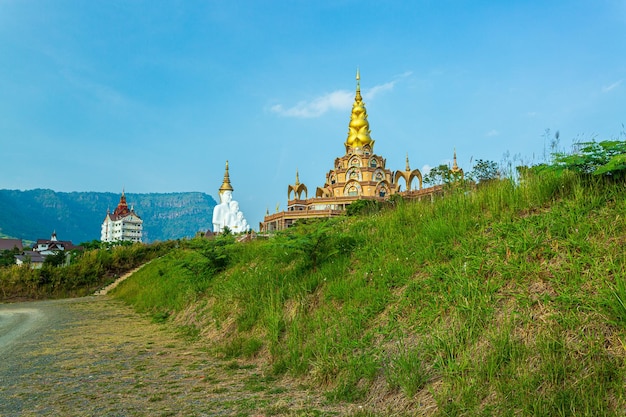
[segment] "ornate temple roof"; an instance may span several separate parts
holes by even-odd
[[[294,185],[289,185],[288,188],[288,198],[290,198],[292,191],[294,194],[294,198],[301,199],[301,195],[304,191],[305,197],[308,198],[308,191],[307,187],[303,184],[299,182],[299,177],[298,170],[296,170],[296,180]]]
[[[370,152],[373,152],[374,141],[370,135],[369,123],[367,119],[367,114],[365,104],[362,100],[360,89],[360,75],[359,70],[357,70],[356,79],[357,82],[355,100],[353,104],[349,125],[348,136],[345,143],[346,149],[346,153],[361,153],[365,147],[368,147]]]
[[[133,207],[129,208],[127,202],[124,189],[120,198],[120,202],[112,214],[107,210],[107,215],[111,220],[116,221],[120,219],[128,216],[133,215],[139,218],[139,217],[134,211]]]
[[[124,217],[130,214],[131,212],[129,208],[128,207],[126,199],[125,193],[123,190],[121,197],[120,196],[120,201],[117,206],[113,213],[113,216],[118,217],[116,218]]]

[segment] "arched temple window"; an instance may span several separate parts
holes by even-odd
[[[344,191],[344,195],[349,196],[360,196],[362,193],[361,185],[357,182],[356,181],[352,181],[345,186]]]
[[[352,180],[356,180],[360,181],[362,180],[362,176],[360,170],[356,167],[352,167],[347,171],[346,176],[346,181]]]

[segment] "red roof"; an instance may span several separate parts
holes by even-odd
[[[130,211],[127,204],[125,195],[126,194],[122,193],[119,204],[113,213],[114,216],[123,217],[127,216],[130,212]]]
[[[120,201],[113,213],[108,213],[108,215],[112,221],[115,221],[130,215],[134,215],[139,218],[139,216],[131,208],[129,210],[124,191],[121,196]]]

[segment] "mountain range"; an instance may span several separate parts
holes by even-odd
[[[18,238],[28,242],[43,238],[48,239],[55,231],[59,240],[69,240],[76,244],[100,239],[101,226],[108,210],[113,211],[120,201],[120,194],[105,192],[57,192],[48,189],[20,190],[5,190],[0,190],[0,237]],[[136,194],[126,193],[127,202],[143,220],[143,242],[149,242],[192,237],[199,231],[206,231],[212,227],[212,217],[213,207],[217,204],[212,196],[199,192],[178,192],[176,193],[150,193]]]

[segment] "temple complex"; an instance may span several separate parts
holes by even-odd
[[[367,113],[360,91],[360,75],[357,70],[355,100],[352,107],[344,155],[335,159],[333,167],[327,172],[324,185],[316,189],[314,197],[309,198],[307,187],[299,182],[299,176],[297,170],[295,183],[288,186],[288,197],[287,210],[271,214],[267,213],[259,227],[261,233],[285,229],[301,219],[338,216],[342,214],[347,206],[357,200],[366,199],[383,201],[394,195],[398,194],[406,198],[419,198],[441,192],[441,186],[423,188],[421,171],[410,168],[408,154],[406,158],[406,166],[404,170],[392,171],[386,167],[386,160],[381,156],[374,153],[374,141],[371,136]],[[453,170],[462,174],[462,170],[457,165],[455,152]],[[404,183],[405,189],[401,190]]]
[[[132,206],[129,209],[126,199],[125,192],[123,191],[118,205],[112,214],[109,209],[101,227],[101,242],[108,242],[127,241],[136,242],[142,242],[143,226],[143,221],[135,212]]]

